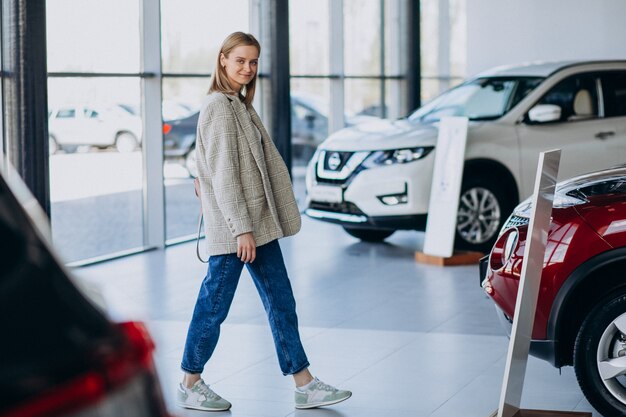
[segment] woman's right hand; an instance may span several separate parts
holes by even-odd
[[[248,232],[241,235],[237,236],[237,256],[242,262],[247,263],[251,263],[255,260],[256,256],[256,242],[252,233]]]

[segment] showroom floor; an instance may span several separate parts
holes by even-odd
[[[210,415],[269,417],[293,416],[362,417],[488,417],[497,407],[508,345],[489,301],[478,286],[477,266],[439,267],[415,263],[413,254],[422,246],[423,233],[398,232],[385,244],[361,243],[347,235],[338,227],[304,218],[302,233],[281,242],[298,305],[301,335],[311,363],[311,371],[324,381],[353,391],[353,397],[346,402],[324,409],[300,411],[294,409],[292,379],[281,375],[275,355],[270,332],[260,300],[247,272],[243,275],[229,316],[223,327],[221,339],[214,356],[205,368],[204,378],[220,394],[233,403],[232,411]],[[75,270],[80,280],[100,285],[114,320],[140,319],[146,322],[157,346],[155,356],[167,403],[175,416],[207,415],[202,412],[179,409],[174,404],[175,387],[181,377],[179,363],[194,302],[206,267],[195,258],[195,243],[186,243],[160,251],[154,251]],[[530,359],[522,405],[527,408],[586,411],[592,410],[580,391],[572,368],[564,368],[561,373],[544,362]]]

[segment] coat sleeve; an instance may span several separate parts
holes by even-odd
[[[205,116],[201,120],[198,128],[200,136],[206,151],[205,155],[207,168],[217,204],[233,236],[238,236],[245,233],[252,232],[252,223],[244,197],[240,176],[240,170],[236,120],[229,103],[212,102],[206,110]]]

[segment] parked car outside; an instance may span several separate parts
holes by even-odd
[[[141,143],[142,122],[140,117],[126,111],[118,105],[88,104],[71,104],[51,107],[49,111],[49,133],[50,155],[61,149],[67,152],[74,152],[78,146],[90,146],[102,148],[114,147],[120,152],[131,152],[137,149]]]
[[[314,96],[298,92],[291,92],[292,159],[295,165],[305,165],[313,155],[317,147],[328,135],[328,114],[327,107],[322,100]],[[163,126],[164,146],[165,159],[182,161],[191,176],[196,176],[195,147],[196,133],[199,111],[185,117],[169,120],[165,119]],[[346,124],[350,126],[368,121],[376,120],[376,118],[362,115],[350,117],[346,115]]]
[[[556,190],[532,334],[531,354],[548,361],[556,367],[573,365],[581,388],[590,403],[604,416],[626,416],[626,282],[624,276],[626,269],[626,166],[593,173],[559,183]],[[510,334],[527,238],[529,218],[533,206],[529,199],[517,206],[504,225],[488,258],[481,260],[481,286],[495,303],[498,316]]]
[[[388,120],[346,128],[333,134],[321,144],[307,169],[307,215],[315,219],[339,224],[351,235],[366,241],[382,241],[397,230],[425,230],[439,122],[442,116],[465,116],[470,118],[455,241],[456,248],[487,252],[492,246],[504,221],[518,202],[531,194],[539,151],[562,148],[561,174],[566,177],[614,165],[626,159],[626,61],[538,63],[491,69],[444,93],[414,112],[407,118],[394,121]]]
[[[162,100],[162,116],[163,120],[171,120],[183,118],[193,113],[196,110],[191,106],[177,101],[167,100]],[[141,111],[138,105],[126,103],[118,103],[117,105],[129,113],[136,116],[141,117]]]
[[[152,357],[154,346],[143,324],[137,322],[115,323],[77,286],[49,246],[39,225],[45,216],[23,184],[9,186],[4,175],[0,172],[0,258],[2,265],[0,272],[0,325],[3,335],[0,351],[0,415],[4,417],[108,416],[168,417]]]

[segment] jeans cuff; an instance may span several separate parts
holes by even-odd
[[[189,374],[201,374],[203,371],[203,369],[201,369],[198,371],[188,369],[181,365],[181,370],[186,373]]]
[[[285,376],[289,375],[293,375],[309,367],[310,365],[308,361],[304,361],[306,362],[301,366],[297,368],[296,369],[296,370],[288,372],[283,372],[284,377]]]

